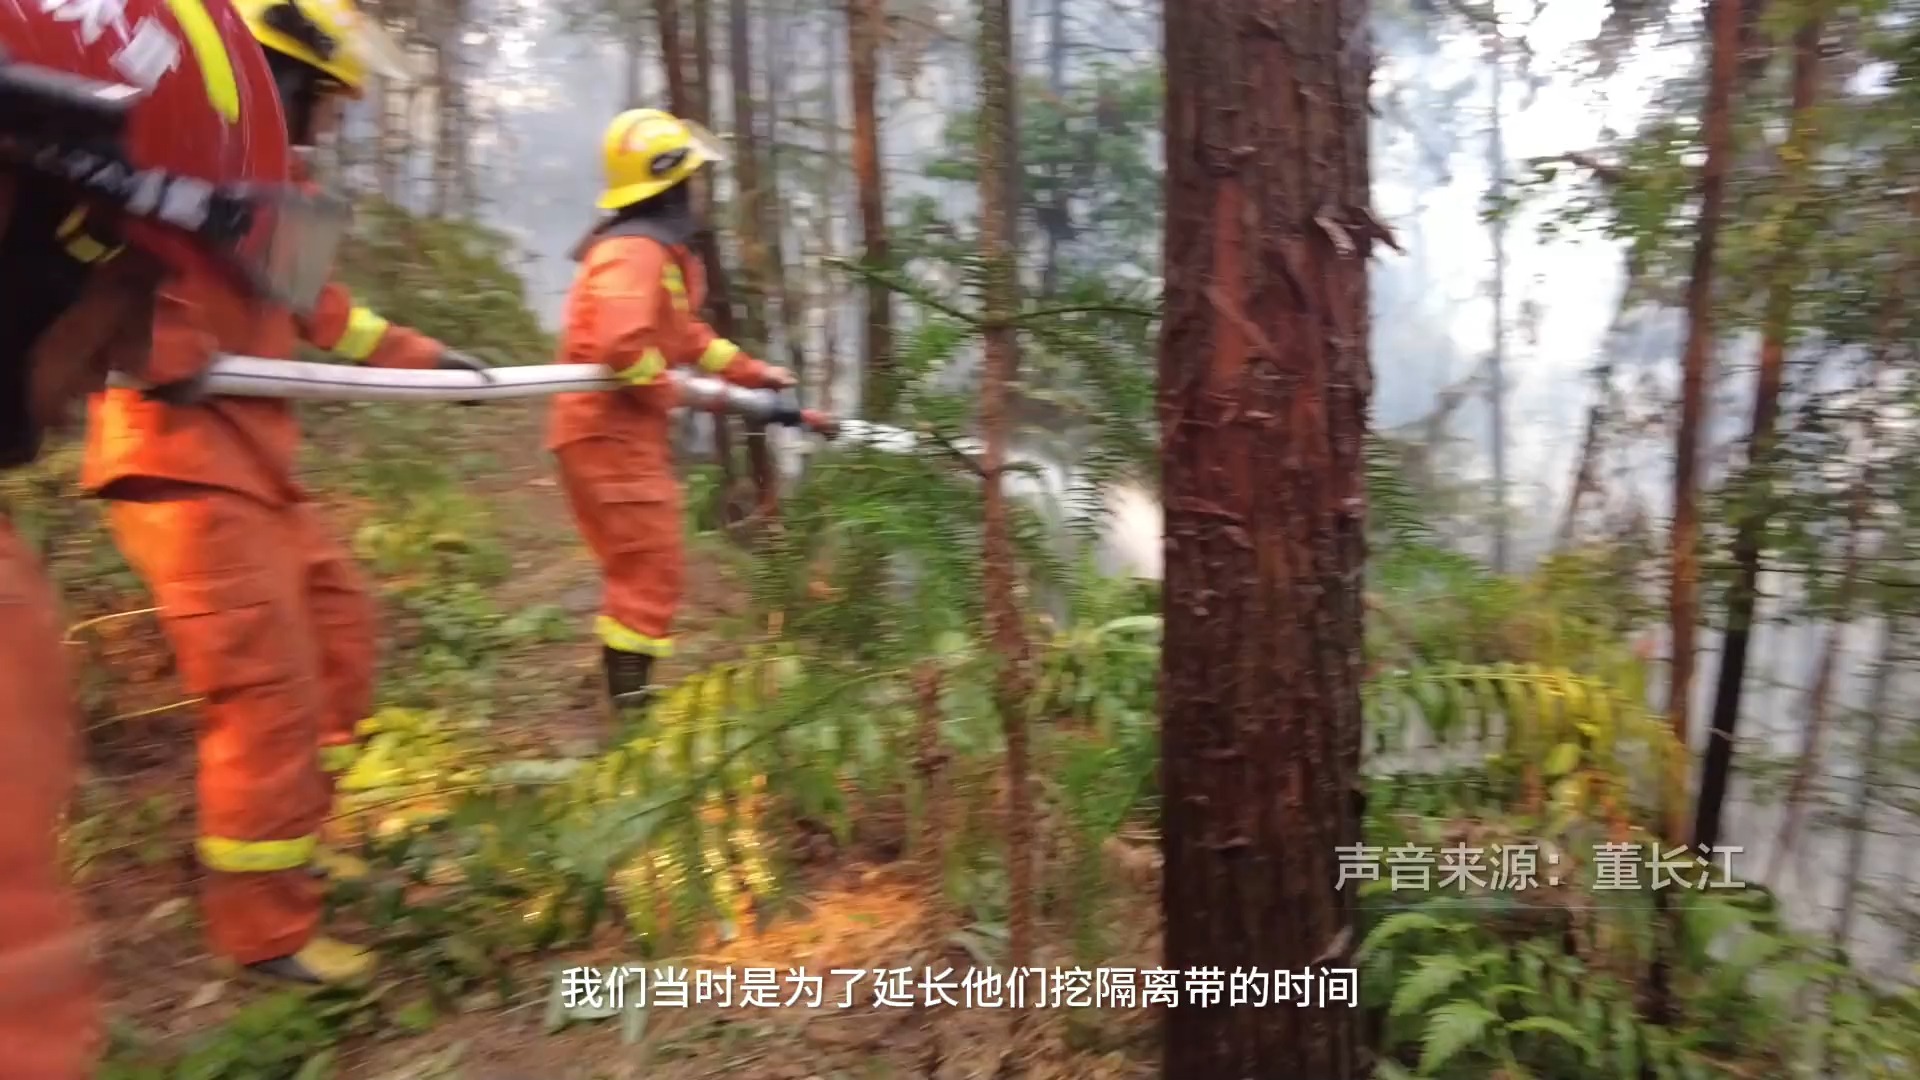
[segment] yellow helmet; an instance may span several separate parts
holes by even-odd
[[[652,198],[680,183],[707,164],[727,160],[716,139],[701,125],[656,109],[636,109],[621,113],[607,127],[603,141],[605,188],[596,205],[603,211],[615,211]]]
[[[409,81],[413,76],[403,51],[373,20],[363,16],[352,0],[234,0],[234,4],[258,42],[264,47],[322,71],[356,97],[362,93],[369,71],[395,81]]]

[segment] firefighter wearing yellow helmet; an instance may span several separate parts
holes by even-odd
[[[602,147],[605,188],[596,205],[601,211],[616,212],[657,197],[685,181],[706,165],[727,160],[716,139],[701,125],[655,109],[633,109],[618,115],[605,131]]]
[[[235,0],[235,4],[257,41],[265,48],[280,92],[293,144],[311,145],[334,125],[344,98],[360,98],[370,74],[403,81],[411,77],[403,54],[387,35],[350,0]]]
[[[689,245],[698,227],[689,182],[706,166],[726,158],[705,128],[658,110],[641,109],[622,113],[608,126],[602,143],[605,184],[596,206],[605,214],[573,253],[581,266],[567,299],[558,362],[600,364],[612,369],[631,388],[626,392],[556,394],[550,410],[548,438],[575,521],[603,571],[603,603],[595,624],[612,715],[616,722],[643,713],[651,693],[653,662],[672,653],[672,627],[681,593],[683,573],[681,494],[671,464],[668,417],[675,403],[675,383],[663,376],[670,365],[697,365],[703,372],[746,387],[783,388],[795,385],[792,372],[754,359],[699,318],[705,291],[704,265]]]

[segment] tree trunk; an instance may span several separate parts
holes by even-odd
[[[1703,125],[1706,158],[1701,175],[1701,208],[1687,294],[1688,332],[1683,353],[1682,390],[1676,446],[1670,550],[1671,573],[1669,611],[1671,650],[1668,710],[1674,733],[1682,746],[1690,746],[1690,712],[1699,585],[1698,544],[1697,464],[1706,403],[1707,377],[1713,341],[1713,276],[1731,140],[1732,89],[1738,58],[1739,0],[1709,0],[1710,70]],[[1682,843],[1682,809],[1677,805],[1666,808],[1666,829],[1670,842]],[[1668,780],[1683,791],[1687,780],[1682,775]]]
[[[1879,756],[1887,727],[1888,700],[1896,661],[1895,654],[1903,635],[1903,619],[1898,613],[1885,615],[1878,650],[1878,664],[1871,684],[1866,710],[1866,726],[1861,753],[1861,774],[1852,797],[1847,825],[1848,837],[1840,899],[1833,930],[1834,945],[1845,951],[1852,937],[1868,840],[1873,793],[1883,774]]]
[[[1491,424],[1494,516],[1492,564],[1495,572],[1506,573],[1510,567],[1509,477],[1507,455],[1505,321],[1506,263],[1506,215],[1503,207],[1491,222],[1493,256],[1491,350],[1488,369],[1488,395]],[[1490,193],[1497,206],[1504,197],[1505,158],[1503,120],[1504,40],[1496,18],[1489,27],[1491,79],[1491,115],[1489,138]]]
[[[712,95],[712,58],[710,34],[711,20],[708,0],[690,0],[690,16],[692,23],[692,64],[687,79],[688,105],[690,116],[704,125],[711,125]]]
[[[1380,229],[1369,210],[1368,94],[1372,67],[1368,0],[1278,4],[1239,0],[1189,0],[1167,6],[1165,304],[1158,361],[1165,530],[1161,699],[1164,966],[1278,971],[1351,967],[1356,892],[1337,889],[1337,848],[1360,843],[1361,651],[1365,508],[1363,453],[1371,388],[1367,260]],[[1359,1009],[1227,1006],[1166,1010],[1162,1074],[1171,1080],[1204,1077],[1345,1080],[1361,1075]]]
[[[707,321],[720,336],[731,339],[737,331],[731,286],[712,225],[713,189],[711,182],[697,189],[700,227],[692,242],[707,270],[708,290],[705,307]],[[713,62],[711,42],[711,12],[709,0],[691,0],[694,76],[688,86],[691,119],[710,127],[713,98]],[[729,418],[722,414],[710,414],[714,440],[714,453],[721,466],[724,519],[725,495],[733,490],[736,473]]]
[[[1780,151],[1784,196],[1781,224],[1787,240],[1781,242],[1770,270],[1745,481],[1748,493],[1732,546],[1736,575],[1728,600],[1727,623],[1712,718],[1712,735],[1707,744],[1692,843],[1709,851],[1718,844],[1723,803],[1728,788],[1753,620],[1757,605],[1762,548],[1772,509],[1770,470],[1786,351],[1798,281],[1798,244],[1793,241],[1802,229],[1796,222],[1814,130],[1812,114],[1819,71],[1821,25],[1817,18],[1807,17],[1795,37],[1790,131]]]
[[[1589,409],[1585,424],[1585,431],[1566,506],[1559,528],[1556,546],[1562,550],[1570,548],[1576,540],[1580,513],[1586,499],[1598,486],[1598,468],[1605,428],[1610,418],[1607,406],[1611,390],[1611,374],[1603,373],[1596,378],[1596,399]]]
[[[877,104],[879,53],[885,26],[885,0],[849,0],[847,14],[853,121],[853,155],[866,267],[877,270],[890,269]],[[862,414],[869,420],[884,421],[892,417],[899,393],[893,359],[891,290],[883,283],[869,280],[866,287],[866,322],[863,362]]]
[[[1058,287],[1060,251],[1070,224],[1071,206],[1066,191],[1067,170],[1057,163],[1051,170],[1049,204],[1044,211],[1044,254],[1039,287],[1042,298],[1053,298]],[[1067,0],[1051,0],[1047,25],[1047,86],[1057,104],[1065,101],[1066,8]]]
[[[838,88],[829,77],[824,94],[824,150],[826,157],[822,174],[823,200],[826,209],[820,249],[829,258],[837,256],[839,249],[839,211],[842,186],[842,134]],[[822,319],[822,362],[817,383],[819,388],[818,407],[828,413],[832,412],[840,364],[839,303],[840,291],[834,278],[816,267],[815,287]],[[834,9],[829,8],[822,11],[829,72],[843,71],[846,34],[833,25]],[[843,10],[839,15],[844,23],[848,16]]]
[[[1010,149],[1017,144],[1014,83],[1008,68],[1013,56],[1009,0],[982,0],[979,51],[981,97],[979,143],[982,259],[985,265],[985,372],[982,380],[979,419],[984,454],[983,563],[985,602],[993,648],[999,665],[995,697],[1006,740],[1007,793],[1005,814],[1009,891],[1009,964],[1016,969],[1029,966],[1033,945],[1033,813],[1028,766],[1026,663],[1027,646],[1015,586],[1015,558],[1003,479],[1009,439],[1007,406],[1009,385],[1017,365],[1018,254],[1007,241],[1013,206],[1008,205]]]
[[[768,57],[764,104],[765,128],[762,143],[765,149],[763,185],[765,194],[760,204],[766,254],[767,286],[772,303],[777,307],[787,365],[804,386],[805,366],[805,329],[801,306],[792,289],[785,261],[785,236],[787,221],[781,211],[779,150],[782,146],[779,103],[787,97],[787,66],[772,61],[776,51],[794,29],[789,17],[768,13],[762,17],[763,45]]]
[[[729,0],[728,32],[734,133],[735,229],[741,259],[742,345],[759,355],[766,355],[768,340],[766,314],[767,254],[763,183],[759,168],[761,157],[755,122],[750,19],[747,0]],[[754,493],[755,514],[770,515],[777,505],[777,482],[764,423],[746,422],[745,444]]]
[[[668,91],[669,108],[676,116],[689,116],[692,105],[688,91],[678,17],[678,0],[654,0],[653,5],[657,24],[662,57],[662,66]],[[629,100],[629,107],[639,107],[637,94]]]

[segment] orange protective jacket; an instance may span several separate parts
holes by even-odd
[[[669,415],[677,400],[676,386],[663,376],[670,365],[693,366],[741,386],[762,387],[769,366],[718,335],[696,315],[706,297],[702,262],[686,247],[614,227],[588,241],[565,308],[565,326],[555,362],[601,364],[619,373],[629,390],[556,394],[550,409],[547,446],[557,455],[562,483],[581,533],[602,568],[604,601],[595,629],[605,646],[660,657],[672,652],[671,624],[679,602],[684,571],[678,486],[670,469]]]
[[[136,477],[222,488],[271,504],[297,501],[305,496],[292,479],[300,432],[291,403],[267,398],[215,398],[190,406],[172,406],[148,399],[135,389],[115,388],[94,397],[89,406],[89,430],[80,483],[90,493],[100,493],[119,480]],[[428,368],[435,364],[444,347],[436,340],[405,327],[394,326],[367,308],[355,306],[349,290],[335,282],[326,286],[311,316],[303,319],[239,295],[223,282],[204,275],[174,279],[158,298],[153,345],[153,365],[168,378],[183,377],[203,369],[219,352],[271,359],[292,359],[300,340],[349,361],[383,367]]]
[[[706,284],[702,261],[684,245],[668,245],[645,235],[621,235],[617,227],[588,245],[566,303],[564,330],[555,362],[602,364],[617,372],[632,389],[625,393],[589,392],[555,395],[550,414],[548,449],[555,450],[586,439],[608,439],[620,443],[627,454],[629,472],[669,472],[668,415],[678,401],[672,382],[662,377],[669,366],[698,366],[702,371],[742,386],[761,387],[769,366],[722,337],[696,315],[705,300]]]
[[[80,1080],[91,1075],[103,1043],[92,944],[62,860],[58,826],[69,805],[78,755],[76,718],[54,595],[29,554],[5,520],[0,518],[0,809],[0,975],[0,1073],[23,1080]]]

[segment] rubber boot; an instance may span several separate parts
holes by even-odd
[[[617,730],[626,731],[643,719],[653,695],[650,679],[653,657],[643,654],[622,651],[603,646],[603,661],[610,714]]]
[[[374,954],[369,950],[322,935],[317,935],[298,951],[291,955],[246,965],[244,971],[252,980],[285,986],[312,988],[361,985],[368,980],[377,966]]]

